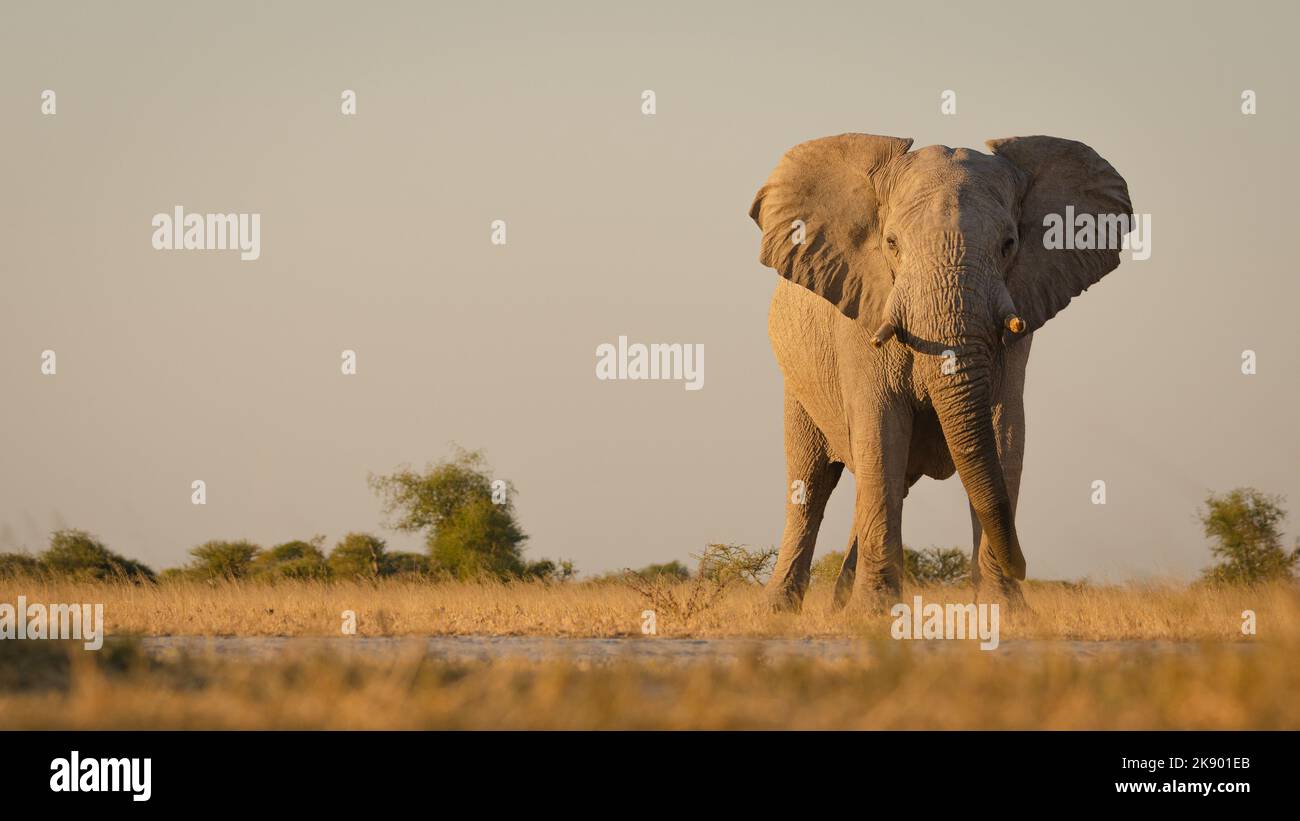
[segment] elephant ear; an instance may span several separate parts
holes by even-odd
[[[1066,306],[1073,299],[1119,265],[1119,248],[1069,249],[1044,247],[1045,217],[1056,214],[1063,221],[1070,205],[1074,214],[1124,216],[1131,226],[1132,208],[1125,180],[1109,163],[1088,146],[1080,142],[1045,136],[1031,136],[991,140],[986,143],[993,153],[1009,161],[1027,176],[1021,207],[1019,251],[1007,276],[1007,286],[1015,305],[1031,332],[1039,328]],[[1066,224],[1063,231],[1074,232],[1074,226]]]
[[[881,200],[878,185],[882,169],[909,150],[913,140],[863,134],[845,134],[801,143],[787,152],[755,198],[749,213],[762,231],[760,261],[786,278],[824,297],[850,318],[874,326],[878,323],[893,280],[881,250]]]

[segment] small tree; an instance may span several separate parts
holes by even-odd
[[[134,581],[154,581],[155,573],[144,564],[126,558],[108,549],[93,536],[85,531],[73,529],[63,529],[53,532],[48,550],[41,555],[40,560],[47,570],[53,574],[77,579],[102,580],[119,578]]]
[[[498,486],[495,498],[490,470],[482,453],[457,448],[452,459],[427,467],[423,473],[404,467],[389,476],[370,476],[371,488],[382,498],[385,513],[391,517],[389,526],[400,531],[425,533],[430,555],[437,567],[458,578],[467,579],[486,575],[505,579],[525,575],[527,567],[521,548],[527,537],[517,523],[513,505],[514,489],[509,483]]]
[[[1253,584],[1278,579],[1291,578],[1300,559],[1300,547],[1289,553],[1283,548],[1280,524],[1286,516],[1282,496],[1264,494],[1253,488],[1245,487],[1220,495],[1208,493],[1204,510],[1198,512],[1206,537],[1212,540],[1211,552],[1220,562],[1202,573],[1206,581],[1219,584]]]
[[[520,546],[526,537],[515,522],[513,512],[485,498],[470,499],[443,522],[427,539],[434,564],[461,580],[491,576],[504,579],[524,576],[527,568]]]
[[[339,541],[329,556],[328,563],[333,575],[338,578],[349,579],[373,579],[384,574],[389,557],[386,553],[386,544],[384,540],[370,534],[352,531]]]

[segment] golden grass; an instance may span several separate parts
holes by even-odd
[[[1116,728],[1300,728],[1300,593],[1295,585],[1224,589],[1168,584],[1085,586],[1030,584],[1025,591],[1033,614],[1003,615],[1001,640],[1155,640],[1160,645],[1116,645],[1117,650],[1083,657],[1064,643],[1041,642],[1026,652],[980,652],[974,642],[918,643],[888,641],[890,618],[829,613],[829,590],[815,586],[801,614],[771,614],[758,587],[733,586],[709,609],[686,622],[660,612],[658,637],[858,637],[869,652],[838,659],[742,657],[739,661],[706,660],[687,663],[623,660],[597,664],[565,659],[460,663],[432,660],[419,640],[386,655],[341,653],[296,646],[262,657],[146,653],[129,637],[88,653],[76,642],[0,641],[0,728],[881,728]],[[645,598],[621,584],[309,583],[171,583],[153,586],[0,579],[0,602],[103,602],[109,637],[130,635],[339,636],[343,610],[356,611],[360,636],[509,635],[564,637],[640,637]],[[935,602],[961,602],[970,595],[963,587],[903,591]],[[1258,636],[1241,635],[1243,610],[1257,613]]]
[[[21,593],[30,602],[103,602],[108,635],[339,636],[345,609],[357,613],[357,636],[471,635],[581,637],[639,636],[647,600],[620,583],[517,584],[384,581],[377,583],[284,582],[275,584],[179,582],[149,585],[0,578],[0,602],[14,602]],[[1243,610],[1257,613],[1259,639],[1300,639],[1300,590],[1293,583],[1254,588],[1214,588],[1163,583],[1079,587],[1042,583],[1024,586],[1032,614],[1002,613],[1002,639],[1153,640],[1245,641],[1241,633]],[[801,614],[769,613],[759,587],[740,585],[729,588],[714,607],[685,621],[663,611],[656,614],[659,637],[887,637],[891,619],[831,613],[829,587],[813,585]],[[960,602],[971,600],[967,587],[905,589],[903,601],[918,593],[927,601]]]
[[[889,642],[869,656],[849,661],[788,660],[768,663],[757,658],[679,665],[624,661],[592,666],[563,661],[452,664],[427,660],[419,648],[387,658],[288,652],[276,659],[234,661],[213,656],[153,659],[128,646],[91,653],[46,642],[0,642],[0,727],[85,729],[200,728],[229,729],[760,729],[764,728],[855,729],[1293,729],[1300,728],[1300,646],[1240,648],[1216,644],[1186,652],[1116,654],[1082,661],[1065,653],[1011,656],[960,648],[927,654],[906,643]]]

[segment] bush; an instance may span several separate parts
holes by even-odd
[[[832,585],[836,583],[846,555],[844,551],[832,551],[815,560],[812,564],[810,570],[812,584],[828,584]]]
[[[328,564],[333,576],[342,579],[373,579],[385,573],[389,559],[385,552],[386,544],[384,540],[372,535],[360,532],[351,532],[338,542],[329,557]]]
[[[575,577],[577,572],[572,561],[565,560],[558,562],[544,559],[536,562],[530,562],[525,569],[525,577],[549,583],[562,583],[570,581]]]
[[[0,579],[23,577],[30,578],[44,576],[45,568],[39,558],[23,553],[10,553],[0,553]]]
[[[247,578],[252,574],[254,560],[260,552],[260,547],[246,540],[228,541],[213,540],[191,549],[190,553],[194,560],[185,569],[187,577],[203,580],[235,580]]]
[[[912,583],[920,585],[933,584],[949,585],[969,581],[972,574],[968,552],[957,548],[942,548],[932,547],[917,551],[904,547],[904,564],[905,574]]]
[[[646,579],[659,579],[685,581],[691,577],[691,571],[679,560],[674,560],[666,563],[652,564],[633,572]]]
[[[61,529],[52,534],[49,547],[40,557],[40,562],[51,575],[68,577],[79,580],[95,580],[124,579],[136,582],[155,580],[156,576],[152,570],[142,563],[128,559],[108,549],[94,537],[85,531],[73,529]]]
[[[295,540],[278,545],[256,556],[252,563],[251,574],[256,578],[269,580],[284,579],[324,579],[330,576],[330,568],[318,544],[324,539],[319,536],[309,541]]]
[[[1203,578],[1212,584],[1254,584],[1279,579],[1293,579],[1295,569],[1300,560],[1300,546],[1289,554],[1282,546],[1282,538],[1279,525],[1287,515],[1282,506],[1284,497],[1265,495],[1252,487],[1235,489],[1223,495],[1208,494],[1205,501],[1205,510],[1198,513],[1206,537],[1212,540],[1211,553],[1220,560],[1218,564],[1204,571]]]
[[[419,553],[396,551],[384,554],[381,562],[381,575],[390,576],[421,577],[425,576],[432,572],[432,565],[428,557]]]
[[[692,577],[678,562],[651,566],[642,571],[624,570],[622,582],[643,597],[651,610],[685,624],[717,604],[725,590],[734,583],[761,583],[775,559],[777,549],[751,550],[735,544],[710,544],[696,557],[699,561],[699,572]]]
[[[725,584],[735,581],[754,584],[763,584],[770,573],[778,551],[773,547],[752,550],[740,545],[715,543],[707,546],[702,554],[696,556],[699,562],[698,574],[701,578]]]
[[[919,551],[904,547],[904,575],[910,583],[921,585],[932,584],[957,584],[970,580],[970,560],[967,552],[957,548],[942,549],[933,547]],[[837,580],[846,554],[842,551],[834,551],[824,555],[813,563],[811,570],[812,580],[816,583],[834,584]]]

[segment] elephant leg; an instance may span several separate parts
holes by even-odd
[[[855,504],[854,535],[857,547],[857,560],[850,603],[854,609],[878,611],[889,601],[896,601],[900,592],[904,569],[901,525],[903,501],[907,491],[907,470],[913,416],[909,410],[884,407],[868,427],[867,440],[855,444],[854,464],[857,495]]]
[[[849,538],[844,557],[837,579],[832,604],[832,610],[837,611],[842,609],[846,606],[850,599],[854,585],[858,553],[856,532],[851,532]]]
[[[1026,339],[1009,351],[1006,369],[997,404],[993,407],[993,421],[999,459],[1008,493],[1013,519],[1017,508],[1025,444],[1025,420],[1023,400],[1024,377],[1030,341]],[[1000,565],[994,556],[973,508],[970,508],[974,543],[971,565],[972,581],[978,599],[1004,600],[1013,607],[1025,605],[1018,581],[1004,574]]]
[[[842,473],[843,464],[830,458],[825,438],[799,402],[787,391],[785,397],[785,445],[787,462],[786,515],[783,537],[773,573],[767,587],[768,601],[775,609],[798,611],[810,580],[810,569],[819,528],[827,502]]]
[[[856,532],[851,532],[843,561],[837,579],[832,602],[832,611],[842,610],[850,600],[855,580],[858,557],[857,536]],[[904,500],[911,486],[921,477],[920,473],[913,475],[909,475],[903,493]]]

